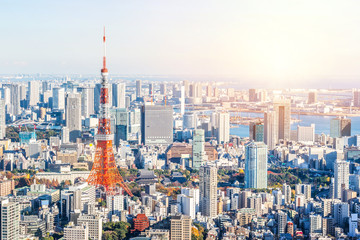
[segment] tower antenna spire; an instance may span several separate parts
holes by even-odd
[[[107,72],[106,63],[106,42],[105,29],[105,25],[104,27],[103,42],[103,67],[102,72]]]

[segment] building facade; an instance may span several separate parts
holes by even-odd
[[[207,216],[213,218],[217,216],[217,182],[218,184],[217,175],[217,168],[213,166],[206,165],[200,167],[199,177],[200,179],[200,183],[199,187],[200,191],[200,211],[203,216]]]
[[[246,188],[255,188],[260,189],[267,188],[267,147],[264,143],[260,142],[251,142],[246,146],[245,159],[245,184]]]

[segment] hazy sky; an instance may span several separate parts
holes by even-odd
[[[101,66],[102,42],[102,27],[106,25],[108,40],[108,66],[110,73],[125,74],[169,74],[223,76],[233,76],[276,87],[289,82],[300,82],[306,84],[314,81],[328,83],[340,79],[345,83],[360,88],[360,0],[224,0],[215,1],[207,0],[143,0],[116,0],[112,1],[70,0],[55,1],[43,0],[32,1],[26,0],[0,0],[0,73],[98,73]]]

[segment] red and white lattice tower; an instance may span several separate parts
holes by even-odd
[[[95,156],[93,166],[87,181],[91,185],[103,188],[106,193],[110,195],[116,194],[119,190],[121,188],[126,191],[129,196],[134,196],[124,182],[117,168],[114,156],[113,147],[113,136],[111,133],[110,119],[109,106],[110,108],[109,97],[108,70],[106,67],[106,47],[105,28],[104,30],[103,43],[104,47],[103,66],[101,70],[102,81],[101,82],[102,85],[100,95],[100,112],[98,128],[98,132],[94,139],[97,139]]]

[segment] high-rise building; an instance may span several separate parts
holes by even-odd
[[[310,233],[322,233],[322,219],[321,215],[310,215]]]
[[[154,84],[153,83],[149,83],[149,87],[148,88],[149,92],[149,96],[153,96],[154,94]]]
[[[206,88],[206,96],[208,97],[212,97],[213,95],[213,89],[211,84],[208,84]]]
[[[119,147],[120,140],[135,142],[138,142],[140,134],[141,114],[139,109],[133,109],[129,110],[125,108],[110,108],[111,120],[111,131],[114,135],[114,144]]]
[[[282,189],[284,196],[285,204],[290,204],[291,202],[291,197],[292,193],[291,192],[291,188],[289,184],[288,186],[285,182],[283,185],[283,191]]]
[[[249,102],[256,102],[257,100],[257,94],[256,89],[249,89]]]
[[[214,97],[217,98],[219,97],[219,89],[216,85],[214,88]]]
[[[3,84],[3,87],[10,89],[10,103],[7,108],[7,112],[12,115],[16,116],[20,114],[21,110],[20,104],[21,96],[20,97],[21,90],[20,92],[21,87],[23,87],[24,90],[25,88],[26,87],[16,84]],[[26,93],[25,96],[26,98]]]
[[[359,89],[355,89],[353,93],[353,103],[355,107],[360,107],[360,93]]]
[[[349,237],[356,237],[354,236],[358,235],[358,214],[351,213],[351,216],[349,218],[349,234],[348,232]]]
[[[109,211],[110,214],[120,216],[121,211],[125,210],[124,209],[124,195],[120,194],[116,194],[118,195],[107,195],[106,197],[106,201],[107,207]]]
[[[57,88],[53,88],[53,109],[65,109],[65,89],[63,88],[55,87]]]
[[[281,101],[275,101],[274,104],[274,110],[276,114],[277,119],[277,123],[274,123],[277,125],[278,135],[278,139],[286,140],[290,140],[290,135],[291,115],[291,106],[290,101],[283,100]]]
[[[205,155],[205,141],[204,130],[202,129],[195,129],[193,133],[193,150],[192,148],[193,154],[193,159],[192,164],[193,162],[192,168],[198,170],[203,163]]]
[[[123,108],[112,108],[111,110],[110,108],[111,122],[111,133],[114,134],[114,144],[119,147],[120,140],[128,141],[129,123],[129,112],[127,109]]]
[[[248,204],[247,202],[247,204],[249,208],[254,209],[257,216],[261,216],[262,212],[262,208],[261,210],[262,204],[262,199],[260,195],[255,195],[253,196],[252,196],[248,198],[247,199]]]
[[[225,112],[221,112],[217,113],[217,139],[218,143],[226,143],[229,141],[230,137],[230,117],[229,113]]]
[[[94,109],[95,113],[97,113],[98,114],[100,110],[100,103],[101,87],[102,87],[101,83],[97,83],[96,85],[95,83],[94,94]]]
[[[189,216],[193,219],[195,219],[196,214],[195,207],[195,203],[193,197],[185,195],[186,194],[180,194],[178,195],[177,196],[177,200],[179,207],[178,205],[179,212],[180,210],[182,214]]]
[[[260,189],[267,188],[267,147],[264,143],[260,142],[251,142],[246,146],[245,169],[245,182],[246,188],[255,188]]]
[[[251,122],[249,126],[249,134],[250,140],[252,140],[256,142],[264,142],[264,124],[263,124],[260,122]]]
[[[277,120],[277,119],[274,111],[268,111],[264,113],[264,141],[267,145],[269,150],[271,150],[275,148],[275,147],[278,142]]]
[[[349,189],[349,162],[342,160],[337,159],[334,165],[334,176],[335,184],[334,182],[335,190],[334,197],[337,199],[341,199],[342,193],[342,189]]]
[[[310,200],[311,196],[311,194],[312,190],[311,192],[312,187],[311,184],[296,184],[295,187],[295,194],[303,194],[306,200]]]
[[[92,87],[83,87],[79,89],[81,93],[81,115],[85,118],[89,118],[90,116],[90,115],[94,114],[94,88]]]
[[[183,115],[183,129],[195,129],[197,126],[197,115],[193,112],[188,112]]]
[[[40,99],[40,85],[38,81],[29,81],[28,84],[28,101],[30,106],[35,106],[39,103]]]
[[[5,106],[5,101],[2,99],[0,99],[0,139],[1,139],[5,138],[6,132],[6,123],[5,119],[6,115]]]
[[[188,80],[184,80],[182,83],[184,87],[185,93],[185,97],[189,97],[189,91],[190,93],[189,88],[189,81]]]
[[[66,99],[66,126],[69,130],[69,139],[70,141],[75,142],[77,138],[81,137],[82,126],[81,121],[81,95],[77,93],[69,93]]]
[[[170,106],[156,106],[146,105],[142,107],[141,123],[142,122],[141,126],[142,130],[141,131],[142,143],[146,145],[150,144],[155,144],[168,145],[173,143],[173,108]]]
[[[345,227],[347,220],[349,216],[349,203],[339,202],[338,203],[334,203],[333,213],[334,219],[335,224],[336,224],[343,228]]]
[[[1,205],[0,220],[1,218],[0,225],[0,239],[6,240],[19,239],[20,227],[20,212],[19,203],[17,202],[9,202],[9,199],[4,199],[6,200],[1,200]]]
[[[51,89],[51,87],[48,81],[43,81],[42,84],[42,93],[46,93],[45,92]]]
[[[181,101],[180,112],[182,116],[184,115],[185,111],[185,87],[183,86],[181,86],[181,93],[180,91],[181,95],[181,99],[180,99]]]
[[[10,180],[5,179],[0,182],[0,196],[6,196],[12,193],[12,192],[15,188],[15,183],[13,179],[8,179]]]
[[[89,234],[89,238],[93,240],[101,240],[102,238],[102,218],[98,216],[92,215],[81,215],[78,219],[77,221],[78,225],[87,225],[88,227]]]
[[[285,233],[286,233],[287,218],[287,214],[285,212],[281,211],[279,211],[277,216],[278,230],[278,235]]]
[[[198,85],[195,83],[193,83],[189,85],[189,97],[194,98],[198,97],[197,96],[198,91],[197,90]]]
[[[170,221],[171,226],[170,227],[170,240],[191,240],[191,234],[192,220],[190,216],[180,215],[174,215],[176,216],[171,216]]]
[[[217,168],[213,166],[205,165],[200,167],[200,174],[199,172],[200,184],[199,188],[200,190],[200,211],[203,216],[207,216],[212,218],[216,217],[217,213]]]
[[[198,188],[181,188],[181,194],[183,194],[187,196],[191,197],[195,204],[195,213],[199,212],[199,209],[200,193]]]
[[[142,87],[141,80],[136,80],[136,98],[141,98],[142,96]]]
[[[330,137],[334,138],[338,138],[346,136],[351,136],[351,119],[338,117],[330,120]]]
[[[317,103],[317,92],[312,91],[308,93],[308,104],[313,104]]]
[[[126,90],[126,86],[125,83],[115,83],[117,84],[113,84],[112,89],[112,93],[113,95],[112,100],[113,100],[112,104],[114,107],[121,108],[125,108],[127,107],[125,101]]]
[[[61,140],[62,144],[67,143],[69,142],[70,138],[69,133],[69,129],[67,127],[63,127],[61,131]]]
[[[160,94],[162,95],[166,95],[167,90],[166,85],[166,83],[162,83],[160,86]]]
[[[315,124],[311,124],[311,126],[299,126],[298,124],[297,131],[297,141],[300,142],[312,142],[312,144],[315,140]]]

